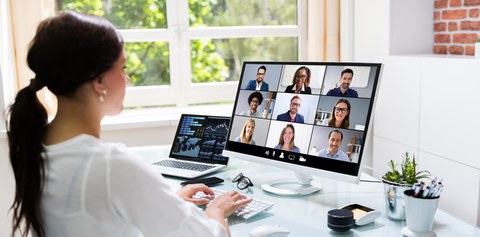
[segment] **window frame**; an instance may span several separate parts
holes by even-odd
[[[180,108],[195,104],[234,102],[238,82],[191,83],[191,58],[190,46],[191,40],[207,38],[218,39],[262,37],[296,37],[298,44],[298,59],[305,61],[307,53],[307,0],[297,0],[297,25],[267,26],[236,26],[214,27],[188,27],[188,0],[166,0],[167,5],[167,28],[157,29],[119,29],[126,42],[141,42],[164,41],[168,42],[170,67],[170,85],[128,87],[124,104],[126,108],[159,107],[173,105]],[[2,1],[1,10],[8,14],[1,14],[4,19],[0,24],[5,25],[1,30],[6,32],[0,36],[2,40],[0,47],[3,53],[0,58],[2,69],[3,96],[0,101],[0,112],[5,112],[6,103],[12,101],[18,89],[28,83],[27,79],[17,79],[17,70],[23,78],[28,78],[21,72],[29,70],[26,66],[16,70],[16,63],[14,55],[13,35],[11,22],[11,1]],[[55,113],[55,100],[49,92],[45,91],[44,96],[51,111],[49,113]],[[53,12],[52,4],[49,9]]]
[[[12,33],[11,24],[10,1],[1,1],[0,4],[0,52],[2,52],[0,55],[0,91],[3,93],[0,97],[0,117],[2,121],[6,120],[6,110],[9,102],[13,100],[16,93],[15,89],[15,85],[16,71],[14,70],[15,66],[13,58],[14,58],[13,47],[13,38]],[[6,130],[5,122],[1,122],[0,125],[0,131]]]
[[[297,25],[265,26],[232,26],[210,27],[189,27],[188,16],[188,0],[167,0],[167,29],[125,29],[119,30],[126,42],[142,42],[163,41],[168,42],[169,51],[175,53],[169,53],[170,67],[170,85],[160,86],[146,86],[128,87],[124,103],[125,107],[162,106],[169,106],[184,107],[193,104],[228,102],[233,102],[235,98],[238,82],[191,83],[191,63],[190,41],[207,38],[213,39],[276,37],[296,37],[298,44],[298,60],[305,60],[306,56],[307,28],[307,0],[297,0]]]

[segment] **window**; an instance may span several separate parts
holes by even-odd
[[[124,37],[128,60],[127,70],[134,82],[127,90],[125,107],[185,106],[196,104],[233,102],[243,61],[248,60],[266,60],[297,61],[306,53],[301,50],[306,41],[306,0],[142,0],[57,0],[57,8],[92,13],[106,17],[118,28]]]
[[[13,87],[12,80],[8,79],[14,78],[15,72],[14,72],[11,58],[13,58],[13,45],[11,35],[9,32],[11,31],[10,26],[11,28],[10,22],[9,1],[0,1],[0,91],[2,92],[0,96],[0,119],[3,123],[0,123],[0,131],[5,130],[5,125],[4,120],[5,110],[7,103],[13,100]]]
[[[0,132],[5,129],[5,123],[3,123],[4,120],[5,122],[4,113],[5,115],[4,110],[5,106],[4,102],[4,98],[2,97],[0,97],[0,120],[2,121],[1,125],[0,126]],[[1,63],[0,65],[0,90],[3,90],[2,77],[2,72],[1,67],[2,69]]]

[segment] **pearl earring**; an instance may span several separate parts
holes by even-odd
[[[101,95],[99,97],[100,102],[104,102],[105,100],[105,96],[107,95],[107,91],[106,90],[102,90],[101,93]]]

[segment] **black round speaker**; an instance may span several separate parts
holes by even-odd
[[[335,231],[342,232],[348,231],[349,230],[353,227],[355,222],[354,223],[353,213],[351,210],[341,209],[333,209],[328,212],[328,222],[327,224],[329,228]]]

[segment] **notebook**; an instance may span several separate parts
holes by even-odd
[[[171,148],[169,158],[154,163],[155,169],[164,175],[192,179],[217,171],[227,166],[228,161],[228,157],[221,156],[225,145],[229,127],[230,117],[204,115],[182,114],[178,126]]]

